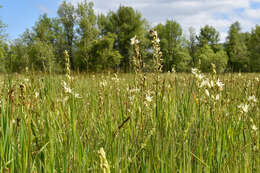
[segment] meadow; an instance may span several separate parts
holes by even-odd
[[[131,39],[136,53],[133,59],[133,74],[112,73],[93,73],[71,74],[68,52],[65,52],[65,75],[41,74],[27,71],[23,74],[7,74],[2,76],[0,86],[1,93],[0,122],[0,164],[1,172],[26,172],[30,173],[47,172],[101,172],[105,173],[116,172],[222,172],[260,172],[260,137],[259,133],[260,121],[259,105],[260,87],[259,74],[217,74],[215,64],[211,65],[211,73],[204,74],[200,72],[199,68],[192,68],[191,73],[161,73],[161,54],[156,31],[153,35],[154,58],[154,71],[150,73],[143,73],[143,64],[136,38]]]
[[[260,90],[259,74],[229,74],[219,75],[213,72],[208,74],[201,74],[198,69],[193,69],[193,74],[170,73],[160,74],[145,73],[139,74],[119,74],[115,73],[99,74],[87,74],[73,75],[69,78],[63,75],[44,75],[28,73],[21,75],[6,75],[1,77],[0,156],[0,162],[1,172],[157,172],[260,172],[260,140],[259,129],[260,123],[259,102]]]

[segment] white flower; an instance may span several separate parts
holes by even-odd
[[[198,72],[198,69],[196,68],[192,68],[191,71],[195,76]]]
[[[149,94],[148,96],[147,94],[146,99],[148,102],[152,102],[152,98]]]
[[[157,43],[160,43],[160,39],[158,37],[156,40]]]
[[[254,96],[250,96],[249,95],[248,100],[250,103],[251,101],[255,103],[257,102],[257,98],[253,95]]]
[[[257,131],[259,129],[255,126],[257,125],[252,125],[252,130]]]
[[[217,86],[221,89],[223,89],[224,84],[218,79],[216,83]]]
[[[35,98],[38,98],[39,94],[39,92],[35,92]]]
[[[100,86],[105,88],[107,86],[107,82],[108,81],[104,80],[100,82]]]
[[[136,37],[135,35],[132,39],[131,37],[131,45],[138,44],[139,42],[140,41],[136,39]]]
[[[215,99],[218,100],[220,99],[220,95],[218,94],[217,94]]]
[[[68,87],[68,86],[64,80],[63,82],[63,87],[65,91],[65,93],[73,94],[72,93],[72,89]]]
[[[206,89],[205,88],[205,92],[207,96],[210,96],[210,94],[208,90]]]
[[[83,98],[81,97],[80,96],[78,93],[74,93],[74,97],[77,98]]]
[[[205,77],[201,74],[198,74],[196,77],[200,80],[201,80]]]
[[[210,89],[212,87],[214,87],[214,83],[211,79],[210,83],[210,87],[209,85]]]
[[[199,87],[201,88],[205,86],[209,86],[210,85],[208,80],[206,79],[202,81]]]
[[[247,104],[241,104],[237,106],[239,107],[237,108],[239,108],[243,111],[241,112],[247,113],[249,109],[249,105]]]

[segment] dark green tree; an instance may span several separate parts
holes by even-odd
[[[255,29],[252,30],[251,36],[249,44],[250,60],[249,62],[250,64],[251,71],[256,72],[260,72],[260,27],[258,24]]]
[[[155,27],[155,30],[157,30],[159,38],[161,39],[160,42],[161,49],[163,54],[163,70],[166,71],[171,71],[173,67],[175,67],[177,71],[186,71],[191,61],[191,58],[188,51],[187,47],[183,46],[184,39],[182,35],[182,29],[180,25],[180,24],[175,21],[171,20],[167,20],[165,25],[161,24],[160,24]]]
[[[78,49],[77,50],[77,59],[76,63],[80,70],[84,70],[87,69],[88,71],[89,64],[88,64],[90,56],[90,50],[93,43],[98,37],[99,31],[98,32],[97,22],[97,18],[94,12],[93,5],[94,5],[91,1],[89,4],[86,0],[80,3],[79,3],[76,12],[77,10],[77,17],[78,27],[77,32],[79,36],[79,38],[77,44]]]
[[[109,70],[113,69],[116,70],[116,68],[120,63],[120,61],[122,58],[121,54],[116,50],[114,49],[113,48],[116,36],[115,34],[110,33],[100,39],[94,41],[94,42],[91,49],[91,56],[89,60],[91,70],[96,71],[105,70]]]
[[[60,20],[62,24],[64,29],[65,37],[66,44],[65,49],[68,50],[70,58],[71,68],[74,69],[73,50],[73,44],[75,37],[75,33],[76,17],[76,11],[75,6],[71,3],[64,1],[63,1],[59,7],[58,11],[58,15]]]
[[[248,50],[242,35],[241,32],[240,22],[236,22],[235,23],[231,25],[229,31],[226,43],[226,50],[229,57],[229,65],[233,72],[234,71],[236,72],[241,71],[247,71],[250,69],[248,68],[249,62],[249,57]]]
[[[216,70],[219,72],[224,72],[227,66],[228,61],[228,57],[225,51],[223,50],[221,50],[215,53],[211,47],[208,45],[206,44],[198,50],[195,54],[195,58],[196,66],[198,66],[203,72],[207,72],[211,71],[211,63],[215,64],[216,66]]]
[[[199,36],[197,36],[198,43],[199,47],[203,47],[204,45],[208,45],[216,52],[221,49],[221,46],[218,44],[220,40],[220,36],[218,31],[213,27],[212,26],[206,25],[206,26],[200,29],[200,33]]]
[[[105,20],[104,17],[100,18],[103,20],[99,22],[99,25],[103,26],[101,32],[105,34],[110,33],[108,32],[116,34],[115,42],[114,44],[114,48],[119,51],[123,58],[122,59],[120,65],[123,69],[125,72],[130,71],[130,61],[132,57],[133,53],[132,47],[131,47],[130,43],[130,39],[134,37],[136,35],[139,40],[140,40],[142,45],[145,41],[146,25],[147,22],[143,19],[141,13],[140,13],[136,11],[131,7],[120,6],[117,12],[109,12],[107,16],[107,20]]]

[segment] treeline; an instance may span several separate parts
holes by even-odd
[[[125,72],[132,72],[132,67],[131,63],[134,53],[130,40],[135,35],[140,42],[140,48],[146,72],[151,70],[153,54],[152,50],[151,39],[149,32],[151,28],[148,23],[142,16],[142,14],[131,7],[121,6],[115,11],[110,11],[106,15],[102,14],[96,15],[93,8],[94,4],[92,2],[84,1],[75,5],[64,1],[59,7],[56,18],[50,18],[45,14],[39,17],[32,29],[28,29],[17,39],[8,44],[5,42],[4,28],[6,27],[0,20],[0,71],[5,72],[22,72],[26,69],[31,70],[49,72],[63,72],[64,66],[64,51],[68,50],[72,70],[89,72],[92,71],[100,71],[113,70]],[[159,24],[152,29],[157,30],[160,40],[160,44],[163,55],[163,71],[170,71],[185,72],[190,71],[191,67],[198,67],[205,72],[209,71],[211,63],[215,64],[219,72],[260,72],[260,26],[256,26],[251,32],[242,33],[240,23],[236,22],[230,26],[227,39],[225,43],[220,43],[220,36],[218,31],[214,27],[206,25],[200,31],[197,35],[192,27],[189,30],[189,38],[185,38],[181,25],[176,21],[168,20],[163,24]]]

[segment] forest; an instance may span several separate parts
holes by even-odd
[[[184,34],[181,24],[174,20],[168,20],[155,26],[151,26],[147,20],[141,16],[143,15],[131,7],[125,6],[121,6],[115,11],[111,11],[106,14],[96,14],[94,10],[94,3],[86,1],[81,2],[76,5],[65,1],[60,4],[57,13],[57,17],[51,18],[46,14],[39,16],[38,20],[33,27],[28,29],[18,38],[7,42],[7,33],[5,31],[6,26],[3,21],[0,21],[0,71],[6,73],[18,72],[19,73],[29,70],[47,72],[60,73],[64,73],[64,51],[68,50],[71,66],[71,70],[81,72],[98,72],[109,71],[124,72],[124,73],[133,71],[132,59],[134,55],[134,50],[131,44],[131,38],[135,37],[141,42],[139,43],[142,59],[145,64],[144,71],[148,72],[152,71],[152,50],[150,29],[156,30],[159,36],[162,55],[163,72],[173,71],[180,72],[189,72],[192,67],[198,67],[204,72],[209,72],[211,63],[215,64],[218,72],[260,72],[260,26],[256,26],[249,32],[242,32],[242,27],[238,21],[232,24],[229,28],[227,37],[224,43],[220,41],[220,33],[212,26],[207,25],[202,27],[197,34],[191,25],[188,34]]]

